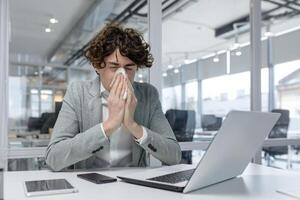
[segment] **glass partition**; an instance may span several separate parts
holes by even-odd
[[[57,5],[51,1],[40,2],[36,1],[26,2],[10,1],[10,7],[12,35],[10,45],[9,88],[9,126],[8,139],[10,151],[8,158],[8,171],[45,169],[44,154],[49,141],[68,86],[71,82],[94,80],[97,76],[94,69],[83,55],[89,42],[107,23],[118,22],[123,26],[137,29],[148,42],[148,22],[147,18],[148,6],[147,1],[118,1],[76,1],[71,3],[65,2]],[[136,73],[135,82],[149,82],[148,69],[141,69]],[[38,157],[34,157],[36,151],[39,151]],[[24,148],[28,155],[21,152]]]
[[[268,137],[270,139],[280,139],[284,141],[285,139],[295,140],[300,138],[300,128],[299,124],[300,120],[298,98],[299,100],[299,90],[300,76],[299,72],[300,68],[299,46],[294,42],[300,40],[300,28],[299,14],[291,14],[295,12],[291,7],[287,8],[278,9],[276,14],[274,13],[273,17],[265,19],[263,28],[262,29],[263,38],[262,38],[264,46],[262,54],[267,69],[268,79],[263,80],[266,84],[268,81],[267,100],[264,102],[267,103],[268,111],[281,113],[281,117],[275,125]],[[299,154],[299,145],[284,145],[286,146],[265,147],[263,153],[263,164],[284,169],[298,170],[300,161],[298,154]],[[263,6],[272,5],[272,2],[263,2]],[[294,2],[290,5],[293,6]]]
[[[163,18],[163,97],[163,109],[167,117],[172,116],[169,112],[174,112],[175,118],[186,117],[185,129],[178,132],[176,136],[179,142],[185,142],[189,141],[202,142],[210,141],[222,124],[222,121],[229,111],[233,109],[242,110],[250,110],[250,59],[249,48],[245,50],[242,48],[249,45],[249,1],[235,1],[227,0],[222,2],[216,1],[190,1],[180,6],[171,13]],[[200,159],[200,153],[186,151],[182,155],[183,159],[182,162],[186,164],[186,159],[194,161]]]

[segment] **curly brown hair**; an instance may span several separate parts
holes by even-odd
[[[140,33],[134,29],[130,28],[125,28],[125,29],[118,25],[112,24],[108,24],[102,29],[90,43],[87,49],[84,54],[85,56],[95,68],[104,68],[106,65],[103,59],[113,53],[118,48],[122,56],[127,57],[135,63],[139,68],[143,66],[150,68],[152,66],[153,60],[152,54],[150,52],[150,47],[148,43],[146,43],[141,33]]]

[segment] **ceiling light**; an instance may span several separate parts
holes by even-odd
[[[235,49],[240,47],[240,43],[236,42],[234,43],[232,48]]]
[[[51,21],[49,22],[53,24],[58,23],[58,20],[53,17],[51,17],[49,21]]]
[[[51,28],[47,27],[46,26],[45,31],[46,33],[50,33],[51,32]]]
[[[142,74],[138,74],[139,79],[140,78],[143,78],[143,75]]]
[[[31,94],[38,94],[38,90],[36,89],[31,89],[30,92],[31,90]]]
[[[242,54],[243,53],[239,50],[235,52],[236,57],[237,56],[241,56]]]
[[[239,48],[240,48],[241,44],[238,42],[234,42],[236,43],[232,44],[231,48],[230,46],[229,49],[231,51],[233,51]]]
[[[236,48],[235,55],[237,56],[241,56],[242,54],[240,46],[237,50]]]
[[[165,72],[161,75],[163,75],[163,77],[167,77],[167,73]]]
[[[171,64],[169,64],[168,67],[168,69],[171,69],[175,67]]]
[[[185,64],[189,64],[193,63],[197,61],[197,59],[185,59],[184,62]]]
[[[216,53],[213,59],[213,62],[217,63],[218,61],[219,63],[219,58],[217,53]]]
[[[180,72],[179,71],[178,69],[174,69],[174,73],[176,74]]]
[[[138,81],[141,83],[143,83],[143,80]]]
[[[217,63],[218,61],[219,63],[219,58],[218,57],[214,57],[213,60],[213,62]]]
[[[269,31],[265,32],[264,35],[265,37],[269,37],[274,36],[272,35],[274,34]]]
[[[265,37],[269,37],[273,36],[273,34],[270,30],[271,26],[270,22],[269,24],[267,24],[265,33],[264,34]]]

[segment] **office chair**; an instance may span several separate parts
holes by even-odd
[[[54,127],[55,124],[62,106],[62,102],[55,102],[55,113],[43,113],[41,119],[42,117],[42,124],[43,124],[40,130],[40,133],[49,133],[49,129]]]
[[[215,117],[217,116],[210,114],[206,114],[208,115],[202,115],[201,122],[201,124],[203,131],[215,131],[219,130],[222,124],[222,118],[220,117]]]
[[[28,119],[27,126],[27,130],[29,131],[40,130],[42,126],[42,125],[41,121],[39,117],[29,117]]]
[[[287,138],[287,134],[290,120],[289,115],[289,110],[279,109],[274,109],[270,112],[280,113],[281,115],[280,117],[274,126],[269,135],[268,138]],[[278,146],[274,147],[264,147],[263,150],[265,153],[265,158],[267,158],[268,166],[270,166],[271,158],[276,159],[274,158],[278,155],[283,155],[288,153],[288,147],[286,146]]]
[[[60,110],[62,106],[62,102],[55,102],[55,112],[46,112],[41,114],[41,117],[29,117],[28,121],[27,126],[28,131],[40,130],[40,133],[44,134],[45,133],[49,133],[49,128],[53,128],[55,124]]]
[[[173,131],[178,142],[193,141],[193,138],[195,130],[196,122],[196,115],[195,111],[191,110],[183,110],[171,109],[167,111],[165,115]],[[181,163],[186,163],[191,164],[192,162],[192,151],[186,151],[182,152],[182,159]]]

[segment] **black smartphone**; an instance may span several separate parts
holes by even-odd
[[[101,174],[95,173],[86,173],[84,174],[78,174],[77,177],[81,178],[88,181],[98,184],[107,183],[117,181],[117,179],[112,177],[106,176]]]

